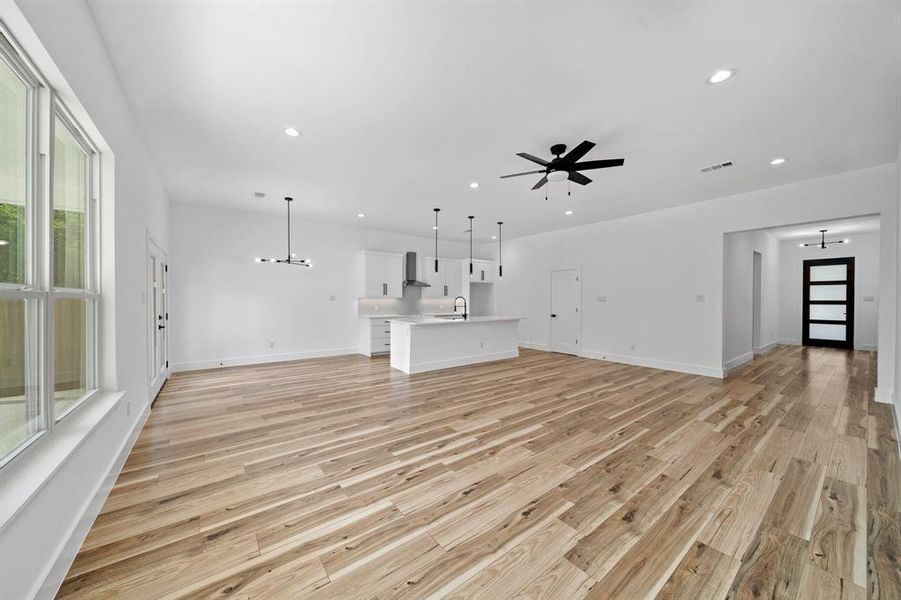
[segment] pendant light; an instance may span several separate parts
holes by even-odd
[[[263,262],[287,264],[306,267],[312,267],[311,259],[296,259],[296,254],[291,252],[291,204],[294,198],[288,197],[284,197],[287,204],[287,253],[285,259],[273,258],[256,258],[255,262],[261,263]]]
[[[802,247],[808,247],[815,246],[819,247],[824,250],[826,249],[828,245],[837,244],[848,243],[848,239],[841,240],[825,241],[825,235],[828,230],[823,228],[823,230],[819,230],[821,234],[821,241],[816,243],[803,243],[799,245]]]
[[[434,270],[437,274],[439,270],[438,255],[438,213],[440,212],[440,208],[434,208],[435,216],[435,224],[434,228],[435,234],[435,247],[434,266]]]
[[[498,228],[498,276],[502,278],[502,257],[501,253],[502,247],[501,248],[502,240],[502,228],[503,222],[497,222]]]
[[[469,226],[470,242],[470,254],[469,271],[471,277],[474,271],[473,266],[473,224],[474,216],[467,216],[470,222]]]

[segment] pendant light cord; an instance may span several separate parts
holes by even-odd
[[[469,234],[470,232],[470,253],[469,272],[471,276],[473,273],[473,224],[474,216],[469,216],[468,218],[470,221]]]
[[[287,233],[288,249],[287,260],[290,261],[291,259],[291,219],[290,214],[291,210],[290,208],[292,200],[289,196],[285,198],[287,205]]]
[[[434,208],[435,216],[435,246],[434,269],[435,273],[438,273],[439,269],[438,256],[438,213],[440,212],[440,208]]]
[[[497,222],[498,228],[498,263],[499,269],[498,273],[499,277],[502,277],[502,228],[503,222]]]

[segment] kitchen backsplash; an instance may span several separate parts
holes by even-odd
[[[401,299],[363,298],[358,298],[358,315],[389,314],[405,315],[449,313],[453,312],[453,300],[440,298],[436,299],[420,299],[417,289],[413,294],[408,294],[405,289],[405,297]]]

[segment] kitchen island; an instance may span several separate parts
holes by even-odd
[[[521,318],[494,316],[454,320],[439,318],[398,318],[390,320],[391,366],[406,373],[417,373],[465,365],[518,357],[518,325]]]

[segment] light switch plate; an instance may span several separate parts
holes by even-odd
[[[705,301],[705,296],[703,295],[697,295],[696,298],[696,302],[700,303],[704,303]]]

